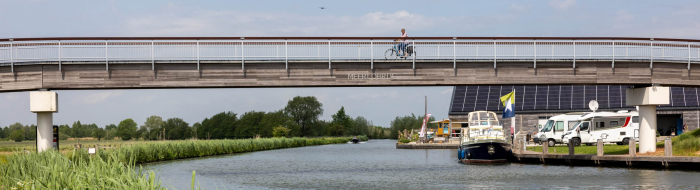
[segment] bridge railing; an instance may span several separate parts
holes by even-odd
[[[385,37],[269,37],[245,38],[235,37],[173,38],[143,38],[40,38],[0,39],[0,66],[10,66],[26,64],[49,64],[71,62],[103,62],[107,64],[116,61],[191,61],[211,60],[232,61],[326,61],[331,62],[335,60],[356,61],[391,61],[400,60],[407,61],[440,60],[444,61],[483,60],[491,60],[495,63],[500,60],[538,61],[561,60],[601,60],[612,61],[619,60],[687,62],[689,68],[691,63],[700,61],[700,40],[633,38],[555,38],[497,37],[429,37],[407,38],[409,44],[416,53],[403,59],[387,55],[396,45],[395,38]]]

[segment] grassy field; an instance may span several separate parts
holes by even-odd
[[[352,138],[348,137],[332,137],[330,138],[276,138],[225,140],[194,140],[172,141],[148,141],[114,149],[100,150],[94,155],[90,155],[83,149],[74,149],[63,153],[53,150],[30,154],[18,153],[2,155],[0,159],[0,190],[5,189],[164,189],[153,171],[143,171],[138,163],[143,163],[167,160],[225,154],[308,146],[331,144],[346,143]],[[358,136],[361,140],[366,141],[367,136]],[[194,170],[192,181],[194,189]]]
[[[101,146],[111,145],[112,146],[118,146],[136,144],[146,143],[153,142],[163,142],[161,141],[147,141],[141,140],[137,141],[133,140],[128,141],[116,140],[103,140],[99,141],[95,140],[82,140],[78,141],[74,140],[64,140],[59,142],[60,150],[72,150],[74,145],[80,143],[83,147],[94,146],[98,144]],[[36,151],[36,141],[25,141],[21,142],[7,141],[0,141],[0,152],[11,152],[16,151],[23,150]]]

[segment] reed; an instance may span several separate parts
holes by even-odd
[[[328,144],[347,143],[352,137],[333,137],[331,138],[276,138],[225,140],[192,140],[159,142],[136,144],[115,149],[98,150],[96,155],[90,155],[84,150],[73,150],[62,154],[57,151],[47,151],[40,153],[16,153],[0,157],[0,189],[92,189],[165,189],[156,178],[154,171],[144,171],[139,164],[144,163],[185,158],[199,157],[213,155],[238,153]]]

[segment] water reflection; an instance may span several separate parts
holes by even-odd
[[[456,150],[439,149],[431,150],[398,150],[393,146],[396,141],[384,140],[374,140],[366,143],[330,145],[277,150],[156,163],[146,166],[155,170],[164,184],[180,189],[188,189],[190,184],[192,170],[197,170],[197,181],[207,189],[231,189],[235,188],[256,189],[377,189],[382,188],[399,189],[512,188],[603,188],[607,187],[618,188],[672,188],[676,187],[699,188],[696,180],[700,178],[700,173],[696,172],[587,167],[551,166],[528,164],[482,165],[467,165],[458,163],[456,159]]]

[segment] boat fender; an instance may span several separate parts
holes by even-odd
[[[463,155],[463,151],[460,147],[460,149],[458,149],[458,159],[461,160],[465,157]]]

